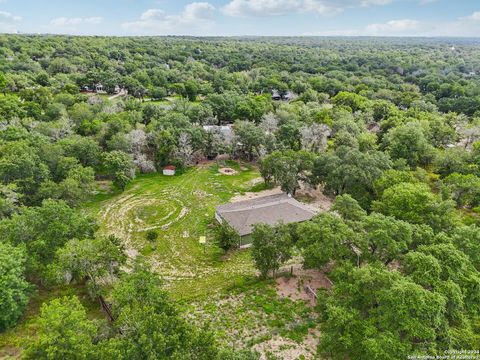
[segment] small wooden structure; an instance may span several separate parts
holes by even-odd
[[[171,165],[168,165],[163,168],[163,175],[170,176],[174,176],[176,171],[176,170],[175,166]]]

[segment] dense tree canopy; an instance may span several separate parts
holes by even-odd
[[[259,168],[265,182],[253,188],[276,186],[295,197],[300,189],[318,190],[335,199],[332,208],[296,226],[257,224],[253,234],[253,249],[246,253],[264,278],[278,271],[287,260],[301,261],[304,267],[318,269],[332,280],[332,289],[319,293],[318,324],[321,331],[319,355],[334,359],[399,359],[414,354],[443,354],[444,349],[479,349],[480,289],[480,55],[478,39],[465,39],[211,38],[146,37],[140,38],[0,35],[0,331],[15,325],[23,313],[33,286],[89,287],[93,296],[112,306],[111,324],[91,320],[77,297],[60,297],[42,306],[36,339],[25,353],[25,358],[174,359],[255,359],[255,354],[221,349],[212,332],[191,326],[180,314],[156,275],[143,268],[132,271],[122,240],[97,233],[97,224],[83,211],[91,199],[124,191],[136,175],[161,171],[165,165],[175,165],[180,171],[208,160],[234,159]],[[226,251],[239,242],[238,235],[228,227],[219,227],[216,244]],[[225,201],[228,194],[215,185],[219,193],[207,195]],[[153,238],[140,254],[147,254],[157,238]]]

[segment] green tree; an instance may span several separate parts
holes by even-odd
[[[0,182],[7,184],[15,184],[20,192],[27,195],[33,195],[37,191],[39,184],[49,176],[49,172],[48,168],[41,160],[38,154],[38,150],[26,141],[22,140],[20,141],[14,141],[4,142],[0,141]]]
[[[146,232],[146,236],[145,236],[148,241],[153,243],[154,242],[157,240],[158,236],[158,232],[155,230],[150,230]]]
[[[358,261],[356,249],[360,249],[361,240],[349,226],[339,217],[331,213],[323,213],[313,218],[310,222],[301,223],[298,227],[297,231],[299,238],[297,245],[301,249],[304,259],[304,266],[308,268],[316,268],[320,269],[333,260],[351,260],[354,264]]]
[[[420,181],[415,176],[414,172],[410,171],[405,171],[393,169],[388,169],[376,180],[374,184],[375,190],[378,196],[380,196],[383,194],[384,190],[398,184],[403,183],[419,183]]]
[[[94,173],[93,169],[80,166],[76,166],[68,171],[65,179],[59,183],[48,180],[41,185],[38,192],[38,197],[42,199],[60,199],[66,201],[68,205],[73,207],[77,206],[83,202],[92,194],[94,187]]]
[[[235,124],[235,136],[237,139],[237,144],[239,155],[245,157],[248,161],[252,161],[256,156],[258,157],[260,153],[260,149],[263,144],[265,139],[265,135],[262,130],[253,123],[246,121],[237,121]]]
[[[239,246],[241,240],[240,236],[237,231],[233,228],[225,221],[218,225],[215,231],[215,241],[221,249],[222,249],[226,252],[231,249],[235,247]]]
[[[394,160],[399,159],[405,159],[409,165],[413,168],[418,165],[428,163],[432,154],[431,151],[431,146],[426,139],[420,124],[412,122],[391,129],[385,136],[383,140],[385,149]]]
[[[96,169],[100,163],[100,157],[101,149],[98,143],[94,139],[87,137],[83,137],[78,135],[75,135],[62,139],[58,142],[64,151],[66,156],[73,157],[77,159],[83,167],[91,167]]]
[[[126,186],[129,182],[135,178],[135,169],[132,156],[122,151],[115,150],[105,154],[104,161],[104,165],[107,170],[109,174],[113,176],[113,181],[115,186],[122,190],[124,190]]]
[[[387,154],[377,151],[370,151],[366,153],[362,153],[358,149],[342,146],[336,149],[334,153],[326,153],[322,154],[315,160],[312,172],[312,179],[309,181],[314,184],[325,184],[326,190],[337,195],[341,195],[347,193],[359,202],[362,207],[368,208],[375,193],[374,183],[382,174],[386,170],[391,168],[392,164]]]
[[[472,263],[479,272],[480,270],[480,228],[474,224],[469,226],[462,226],[456,227],[453,231],[451,235],[452,241],[456,247],[468,255]]]
[[[6,217],[11,216],[14,212],[18,211],[19,202],[21,197],[21,195],[17,193],[17,189],[14,184],[8,185],[0,185],[0,220]]]
[[[480,205],[480,177],[473,175],[475,174],[462,175],[464,174],[453,173],[442,180],[440,186],[442,191],[445,195],[445,197],[453,199],[459,207],[474,207]]]
[[[0,91],[5,95],[6,95],[7,81],[7,80],[4,74],[2,73],[0,73]]]
[[[393,272],[382,266],[367,265],[361,268],[346,266],[337,269],[334,275],[335,285],[332,294],[326,298],[322,305],[322,322],[320,327],[322,334],[319,346],[320,351],[325,357],[360,359],[394,359],[404,358],[414,353],[425,354],[435,353],[437,334],[441,332],[444,322],[446,299],[439,294],[431,292],[403,277],[397,272]]]
[[[30,344],[24,355],[24,359],[43,359],[47,360],[74,359],[91,359],[95,354],[95,348],[93,344],[93,340],[96,334],[96,327],[92,321],[88,320],[85,310],[77,297],[63,297],[51,301],[42,305],[39,320],[38,319],[37,339]]]
[[[217,358],[218,352],[216,344],[212,337],[211,333],[194,328],[181,318],[173,305],[169,300],[166,292],[161,289],[161,284],[158,275],[137,266],[133,272],[125,275],[115,286],[112,293],[113,305],[112,309],[116,320],[113,326],[122,331],[119,335],[101,344],[101,357],[105,359],[112,358],[130,360],[153,359],[171,359],[208,360]]]
[[[31,287],[24,278],[26,257],[22,249],[0,241],[0,328],[0,332],[14,325],[23,313],[28,302]]]
[[[68,207],[64,201],[44,200],[41,207],[24,207],[20,209],[19,213],[14,214],[11,218],[0,221],[0,240],[8,241],[15,245],[24,245],[28,256],[27,269],[29,276],[36,277],[41,275],[46,266],[54,260],[57,249],[63,247],[67,241],[74,238],[81,239],[92,237],[96,227],[93,219],[80,214]]]
[[[390,217],[385,216],[381,214],[373,213],[364,219],[362,226],[365,232],[364,237],[365,245],[368,250],[369,256],[372,260],[379,260],[387,264],[397,259],[403,254],[407,252],[412,241],[413,231],[412,227],[409,223]]]
[[[367,214],[365,210],[361,208],[357,201],[347,194],[337,196],[334,202],[332,207],[332,211],[337,211],[343,219],[353,221],[360,221],[364,219]]]
[[[440,280],[440,276],[442,269],[439,261],[433,256],[420,252],[412,251],[405,255],[402,261],[402,268],[403,272],[412,278],[414,282],[426,288],[432,288],[438,284]]]
[[[121,241],[112,235],[108,237],[81,240],[73,239],[67,242],[63,248],[57,251],[57,257],[56,266],[60,276],[68,272],[75,278],[81,281],[86,278],[89,280],[89,287],[93,297],[98,296],[101,289],[100,280],[108,276],[111,277],[119,274],[121,267],[125,265],[126,261],[126,256]]]
[[[313,166],[314,154],[304,151],[298,151],[289,150],[282,152],[276,151],[262,159],[260,166],[260,171],[267,184],[273,182],[279,185],[284,192],[294,195],[297,189],[300,188],[300,181],[306,182]]]
[[[428,186],[424,184],[400,183],[385,190],[380,200],[374,202],[372,207],[374,211],[382,213],[389,216],[415,224],[426,224],[432,227],[435,231],[448,230],[452,228],[455,223],[454,204],[452,200],[444,201],[437,195],[432,193]]]
[[[189,80],[184,83],[184,85],[185,93],[188,99],[193,102],[194,101],[195,101],[199,91],[197,82],[193,80]]]
[[[257,268],[260,272],[262,277],[267,277],[269,272],[273,272],[273,276],[281,265],[291,258],[292,254],[292,243],[290,233],[288,227],[283,225],[279,225],[274,227],[264,224],[256,224],[252,233],[253,243],[252,256]]]

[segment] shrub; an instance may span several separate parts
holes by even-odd
[[[150,230],[146,232],[146,239],[150,242],[154,242],[158,237],[158,232],[155,230]]]

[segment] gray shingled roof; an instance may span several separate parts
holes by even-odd
[[[275,225],[281,222],[285,224],[310,220],[315,214],[312,210],[286,194],[282,193],[253,199],[244,201],[230,203],[218,206],[216,209],[218,215],[230,224],[242,236],[250,234],[252,232],[254,224],[262,223],[270,225]]]

